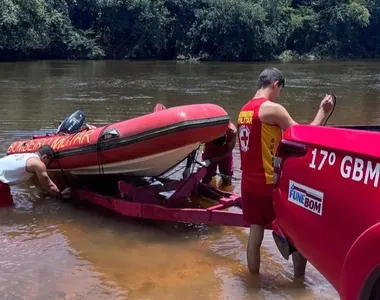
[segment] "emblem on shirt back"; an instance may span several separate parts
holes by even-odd
[[[249,138],[250,132],[248,126],[244,125],[241,125],[239,129],[239,139],[240,149],[244,152],[248,151],[249,147],[248,146],[249,142]]]

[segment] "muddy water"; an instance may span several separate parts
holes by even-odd
[[[239,228],[219,227],[139,221],[133,221],[92,206],[75,204],[43,196],[31,186],[13,188],[15,203],[14,209],[0,209],[0,299],[9,299],[184,299],[338,299],[337,293],[315,268],[309,265],[305,281],[294,281],[292,277],[292,263],[281,259],[268,231],[264,239],[262,270],[260,276],[251,276],[247,270],[246,253],[247,231]],[[13,141],[53,130],[65,116],[77,109],[84,109],[89,124],[101,125],[149,113],[157,102],[170,106],[192,103],[213,102],[222,105],[235,121],[239,109],[252,95],[256,78],[266,64],[215,63],[199,64],[168,62],[122,62],[118,61],[76,62],[36,62],[0,64],[0,88],[1,110],[0,154],[4,154],[8,145]],[[287,107],[295,119],[301,122],[311,121],[321,100],[326,93],[333,92],[338,96],[338,107],[330,122],[334,124],[370,124],[379,123],[380,62],[309,62],[276,64],[286,75],[286,88],[281,97],[281,103]],[[238,154],[235,148],[235,176],[240,177]],[[235,190],[239,191],[239,181],[235,181]]]

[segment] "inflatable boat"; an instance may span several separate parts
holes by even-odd
[[[48,167],[48,171],[66,171],[75,175],[124,174],[129,176],[152,177],[161,175],[173,168],[203,143],[210,141],[223,135],[229,124],[229,116],[223,108],[214,104],[199,104],[179,106],[166,109],[163,105],[157,104],[152,113],[101,127],[87,126],[83,127],[85,115],[82,111],[78,110],[64,120],[55,133],[37,136],[33,136],[29,139],[14,142],[8,147],[7,154],[34,152],[42,145],[50,145],[56,152],[56,158]]]

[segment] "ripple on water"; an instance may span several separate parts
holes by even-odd
[[[33,218],[29,223],[20,225],[1,225],[0,236],[3,236],[0,251],[0,295],[1,299],[75,299],[102,299],[106,296],[112,299],[125,299],[125,292],[119,290],[115,283],[101,279],[102,274],[95,271],[90,263],[76,255],[76,251],[71,251],[71,247],[67,243],[66,238],[59,233],[59,224],[50,224],[43,218]],[[18,218],[18,222],[23,221]]]
[[[144,95],[136,95],[134,96],[120,96],[120,100],[129,100],[144,99],[151,99],[155,97]]]
[[[239,240],[235,234],[228,234],[226,233],[217,239],[211,242],[210,243],[210,249],[216,254],[222,256],[238,257],[243,249],[244,247],[243,243]]]

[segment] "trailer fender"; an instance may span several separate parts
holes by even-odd
[[[377,223],[366,230],[358,237],[348,252],[343,265],[341,276],[341,282],[339,290],[342,300],[361,300],[366,293],[366,290],[371,289],[373,284],[377,277],[374,271],[380,266],[380,258],[379,254],[380,244],[380,223]],[[371,285],[370,282],[372,278],[373,283]]]

